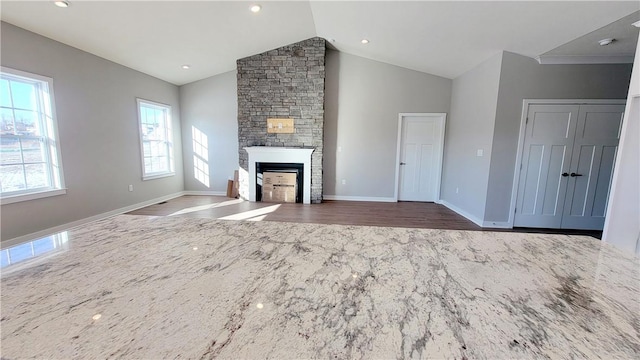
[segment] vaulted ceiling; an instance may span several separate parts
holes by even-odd
[[[181,85],[235,69],[235,60],[315,36],[326,38],[337,50],[379,61],[449,78],[455,78],[497,53],[504,50],[535,58],[549,56],[588,61],[595,55],[600,62],[624,62],[633,57],[639,30],[630,24],[640,19],[640,2],[636,1],[406,1],[254,1],[71,1],[68,8],[55,7],[52,1],[4,1],[0,2],[0,19],[4,21],[172,83]],[[599,46],[596,41],[612,33],[618,40],[606,47]],[[261,12],[253,13],[248,9],[255,4],[261,4]],[[191,65],[189,70],[181,69],[184,64]],[[369,39],[369,44],[362,44],[361,39]]]

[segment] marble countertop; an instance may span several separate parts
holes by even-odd
[[[640,261],[594,239],[580,236],[480,232],[217,220],[121,215],[68,231],[65,246],[45,257],[3,268],[1,279],[1,358],[26,358],[87,359],[91,358],[284,359],[319,358],[348,359],[436,358],[440,359],[587,358],[640,358]]]

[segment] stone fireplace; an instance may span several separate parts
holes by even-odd
[[[303,172],[304,180],[304,203],[319,203],[322,199],[322,170],[323,148],[325,64],[325,40],[317,37],[241,59],[237,61],[238,126],[240,180],[240,194],[248,200],[255,201],[256,162],[281,163],[308,163]],[[270,118],[293,119],[294,133],[267,133],[267,120]],[[310,158],[304,161],[289,161],[299,153]],[[270,160],[255,160],[252,153],[260,159],[267,156]]]

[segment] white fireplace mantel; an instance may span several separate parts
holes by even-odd
[[[268,162],[271,163],[299,163],[303,164],[303,204],[311,204],[311,155],[314,150],[313,148],[272,147],[260,146],[244,147],[248,154],[248,167],[249,201],[256,202],[256,163]]]

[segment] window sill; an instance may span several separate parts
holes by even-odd
[[[174,176],[175,174],[175,172],[169,172],[171,173],[166,173],[154,174],[145,176],[144,175],[142,179],[143,181],[150,180],[167,177]]]
[[[61,189],[49,190],[38,192],[9,196],[0,198],[0,205],[3,205],[20,202],[33,200],[43,198],[57,196],[66,194],[66,189]]]

